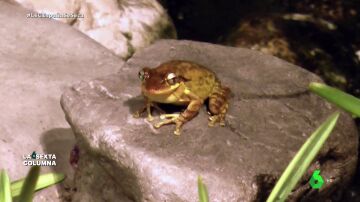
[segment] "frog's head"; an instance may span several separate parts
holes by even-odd
[[[140,81],[141,79],[142,85],[142,90],[145,95],[169,95],[177,89],[181,84],[183,82],[187,81],[187,79],[181,76],[176,74],[175,72],[167,71],[167,69],[158,69],[160,68],[151,69],[147,67],[144,67],[138,74]]]

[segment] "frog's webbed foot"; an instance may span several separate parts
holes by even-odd
[[[187,89],[185,89],[184,92],[191,100],[185,111],[179,114],[164,114],[159,117],[163,120],[158,123],[154,124],[154,128],[159,128],[164,125],[169,124],[174,124],[176,125],[174,133],[176,135],[180,135],[180,130],[184,123],[185,123],[190,120],[197,114],[200,109],[203,102],[203,100],[199,99],[196,95],[192,93]]]
[[[214,127],[216,123],[220,123],[218,124],[223,127],[225,126],[225,116],[221,114],[217,115],[213,115],[209,117],[209,124],[208,122],[209,127]]]
[[[186,110],[180,114],[164,114],[159,117],[162,119],[164,119],[158,123],[154,124],[155,129],[156,128],[159,128],[164,125],[173,123],[176,125],[174,133],[176,135],[180,135],[181,132],[180,131],[183,124],[192,119],[198,112],[203,102],[202,100],[195,100],[191,101]]]
[[[211,127],[215,126],[216,123],[219,123],[220,126],[225,126],[225,116],[227,112],[228,108],[228,105],[227,98],[230,93],[230,89],[226,87],[223,87],[218,84],[218,85],[214,87],[214,92],[210,95],[209,100],[209,115],[210,113],[209,121],[208,125]]]
[[[171,124],[173,123],[177,125],[176,126],[174,133],[176,135],[180,135],[180,131],[181,127],[185,122],[185,121],[181,116],[180,114],[164,114],[160,116],[161,117],[159,118],[163,120],[153,125],[155,128],[159,128],[164,125]]]
[[[210,113],[209,122],[208,124],[210,128],[211,127],[215,126],[216,123],[220,123],[218,124],[223,127],[225,126],[225,116],[227,112],[228,108],[228,104],[226,102],[221,109],[219,114],[212,115],[210,112],[209,115]]]

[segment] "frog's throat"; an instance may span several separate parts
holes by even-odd
[[[145,89],[143,89],[146,94],[153,95],[166,95],[170,94],[176,90],[180,85],[180,83],[176,83],[178,84],[171,85],[171,86],[167,88],[154,91],[149,91]]]

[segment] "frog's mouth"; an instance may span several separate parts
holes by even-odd
[[[179,83],[172,85],[166,88],[158,89],[153,89],[149,90],[144,87],[143,85],[142,90],[143,91],[145,95],[150,97],[152,96],[169,95],[175,91],[180,85]]]

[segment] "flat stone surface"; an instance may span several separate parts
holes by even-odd
[[[140,52],[136,53],[121,69],[118,73],[86,82],[82,82],[66,90],[62,97],[61,103],[68,121],[74,130],[80,149],[80,157],[79,168],[75,178],[78,191],[74,196],[74,201],[99,201],[121,199],[125,201],[197,201],[197,176],[201,175],[208,188],[211,201],[264,201],[277,178],[281,173],[306,139],[336,108],[306,90],[310,81],[321,81],[317,76],[289,63],[274,57],[246,49],[234,48],[188,41],[162,40]],[[184,125],[182,134],[179,138],[173,135],[174,125],[165,126],[156,131],[145,118],[135,119],[130,114],[142,106],[143,99],[140,95],[140,82],[136,75],[143,66],[155,67],[164,62],[173,59],[180,59],[192,61],[214,70],[224,85],[230,87],[233,93],[227,118],[227,127],[207,127],[208,118],[205,106],[198,116]],[[353,121],[347,114],[342,113],[338,124],[309,170],[309,174],[316,168],[321,168],[321,174],[327,181],[318,194],[310,190],[305,178],[292,196],[293,201],[301,196],[306,200],[321,198],[323,200],[341,192],[349,182],[354,172],[357,161],[358,134]]]
[[[28,11],[18,6],[0,2],[0,33],[1,37],[0,44],[0,95],[1,99],[0,106],[0,168],[7,170],[12,181],[25,177],[30,167],[23,166],[23,155],[28,154],[34,151],[41,153],[55,153],[57,157],[57,166],[53,168],[43,167],[42,172],[56,171],[66,173],[70,177],[72,170],[69,164],[69,153],[75,143],[73,134],[69,126],[66,122],[60,106],[60,98],[62,91],[78,81],[106,75],[118,71],[123,62],[103,47],[70,26],[48,19],[25,18]],[[33,201],[58,201],[59,195],[56,188],[42,190]]]

